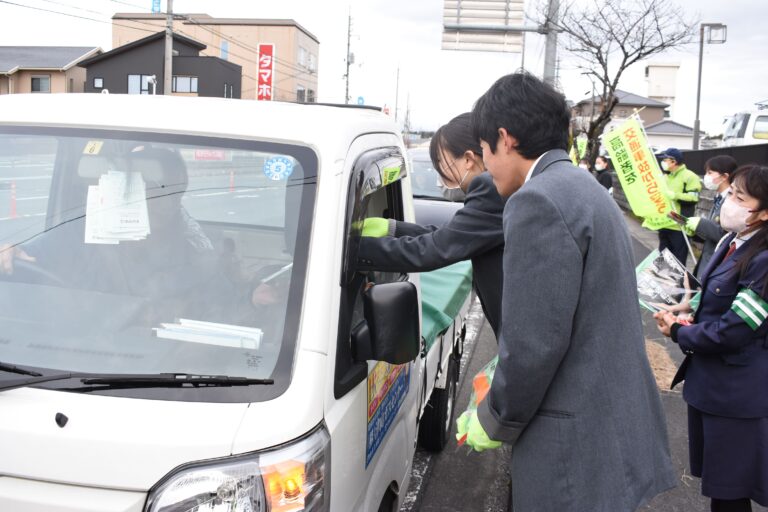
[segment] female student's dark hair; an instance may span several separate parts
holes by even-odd
[[[737,169],[738,165],[736,160],[732,157],[728,155],[718,155],[708,159],[705,163],[705,170],[711,170],[722,174],[726,173],[730,175]]]
[[[503,128],[518,141],[517,151],[526,159],[535,159],[550,149],[560,149],[567,150],[570,112],[564,96],[552,87],[528,72],[518,72],[501,78],[476,102],[472,112],[472,131],[474,137],[487,143],[490,147],[491,152],[495,153],[499,137],[498,128]]]
[[[749,164],[738,168],[733,173],[729,175],[729,181],[732,185],[735,183],[750,196],[758,200],[758,209],[763,210],[768,209],[768,167],[755,164]],[[754,241],[750,246],[745,254],[740,260],[736,268],[740,276],[743,276],[747,268],[753,257],[762,251],[768,250],[768,222],[765,222],[753,236]],[[768,277],[763,285],[763,293],[768,290]]]
[[[605,165],[606,166],[605,169],[606,170],[610,169],[611,165],[610,161],[609,160],[606,156],[600,155],[599,154],[596,158],[596,163],[598,160],[602,160],[602,161]]]
[[[442,151],[445,151],[452,155],[459,157],[463,155],[467,151],[471,151],[480,157],[482,154],[482,150],[477,140],[472,135],[470,120],[470,113],[464,113],[454,118],[446,124],[440,127],[433,136],[430,142],[429,153],[434,168],[442,177],[450,179],[450,176],[445,176],[439,165]]]

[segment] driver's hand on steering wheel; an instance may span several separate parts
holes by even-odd
[[[13,273],[13,263],[14,259],[17,259],[30,262],[35,262],[36,258],[27,254],[21,247],[9,244],[4,244],[0,246],[0,273],[2,274],[9,275]]]

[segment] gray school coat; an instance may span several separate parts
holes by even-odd
[[[504,214],[505,245],[501,336],[499,340],[499,361],[487,399],[482,401],[477,414],[489,437],[512,444],[512,477],[514,512],[614,512],[633,511],[659,493],[675,485],[662,406],[645,349],[630,240],[621,211],[597,181],[571,164],[564,150],[548,151],[537,164],[531,179],[508,200]]]

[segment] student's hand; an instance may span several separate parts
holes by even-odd
[[[376,217],[372,217],[364,219],[361,235],[365,237],[374,237],[378,238],[387,236],[389,231],[389,219]]]
[[[28,255],[22,248],[9,244],[0,245],[0,274],[11,275],[13,272],[13,261],[17,259],[30,262],[35,262],[36,258]]]
[[[669,337],[671,336],[671,328],[674,323],[676,323],[676,316],[669,312],[666,311],[662,312],[658,312],[654,314],[654,319],[656,320],[658,329],[664,336]]]
[[[700,217],[689,217],[686,222],[684,228],[687,234],[690,236],[696,235],[695,234],[698,226],[701,219]]]
[[[465,411],[457,420],[457,441],[466,435],[466,444],[476,451],[481,452],[485,450],[499,448],[503,443],[490,439],[480,422],[475,411]]]

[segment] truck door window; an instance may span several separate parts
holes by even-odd
[[[768,139],[768,115],[761,115],[756,118],[754,127],[753,132],[753,137],[757,139]]]
[[[370,217],[381,217],[402,220],[404,211],[401,187],[401,178],[405,176],[405,163],[402,155],[396,147],[367,152],[357,160],[351,178],[347,202],[346,235],[341,284],[342,288],[336,366],[335,396],[339,399],[367,376],[367,363],[354,361],[350,340],[351,333],[354,327],[364,320],[363,315],[362,295],[367,286],[403,279],[407,276],[396,273],[370,272],[364,274],[356,271],[357,253],[363,220]]]

